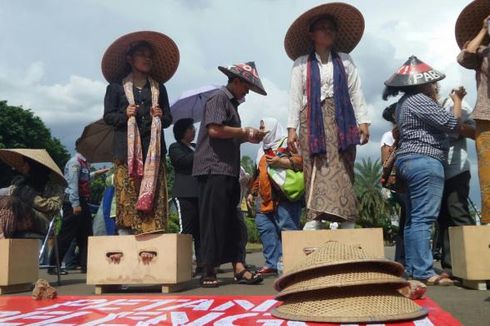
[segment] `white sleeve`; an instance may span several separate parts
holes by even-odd
[[[294,63],[291,73],[291,78],[289,98],[289,102],[288,119],[287,128],[292,128],[297,129],[299,124],[299,119],[301,108],[303,104],[303,91],[304,89],[302,71],[302,60],[300,56]]]
[[[368,114],[367,106],[362,90],[361,85],[361,81],[358,72],[357,68],[351,58],[348,54],[342,54],[343,58],[342,62],[343,61],[347,60],[348,62],[345,67],[348,80],[348,86],[352,104],[356,118],[358,124],[371,123]]]
[[[392,131],[388,131],[383,134],[381,139],[380,146],[381,148],[386,145],[389,146],[393,146],[394,142],[394,137],[393,139]]]

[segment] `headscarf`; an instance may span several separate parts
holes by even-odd
[[[282,146],[287,146],[287,142],[284,140],[287,136],[287,132],[285,128],[279,123],[277,119],[271,117],[267,117],[260,120],[264,122],[265,131],[268,132],[265,136],[262,141],[262,145],[258,150],[256,162],[258,167],[260,161],[266,150],[270,149],[277,150],[282,141]]]

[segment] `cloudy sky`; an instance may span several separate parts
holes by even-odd
[[[155,30],[169,35],[179,46],[181,57],[180,65],[175,75],[167,84],[170,100],[177,98],[183,91],[211,84],[221,84],[226,81],[216,66],[254,60],[269,96],[265,97],[251,93],[240,109],[244,125],[256,126],[262,116],[274,116],[286,124],[289,78],[292,63],[284,51],[283,42],[288,27],[301,13],[324,2],[309,0],[168,0],[139,1],[93,0],[78,1],[70,0],[17,1],[0,0],[0,99],[31,109],[45,121],[52,131],[70,149],[86,124],[102,117],[106,82],[101,74],[100,63],[104,51],[114,39],[126,33],[139,30]],[[460,67],[455,60],[459,50],[454,37],[454,25],[459,13],[469,1],[460,0],[402,1],[380,0],[376,1],[348,1],[363,13],[366,25],[363,39],[351,54],[359,69],[372,120],[370,144],[360,147],[358,157],[379,158],[379,143],[382,133],[391,127],[381,117],[381,112],[389,103],[380,100],[384,81],[413,53],[425,62],[446,73],[447,77],[441,84],[443,95],[456,85],[465,85],[468,90],[467,101],[473,106],[475,99],[474,73]],[[473,164],[472,197],[479,207],[479,199],[474,142],[468,141]],[[244,145],[243,153],[253,156],[257,148],[252,145]],[[167,137],[173,140],[171,132],[167,131]]]

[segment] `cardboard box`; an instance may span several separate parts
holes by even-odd
[[[452,273],[456,276],[468,280],[490,280],[490,226],[460,226],[449,228],[449,234],[451,251]]]
[[[348,229],[326,230],[304,231],[282,231],[282,238],[283,258],[284,270],[285,274],[306,256],[304,249],[317,247],[330,240],[342,242],[348,244],[356,244],[360,245],[368,252],[376,257],[385,258],[384,251],[383,230],[380,228],[364,228],[362,229]]]
[[[175,234],[150,234],[139,236],[130,235],[126,236],[97,236],[89,237],[88,250],[87,284],[98,285],[136,284],[140,285],[161,284],[175,284],[188,281],[192,278],[192,239],[191,235]],[[149,251],[157,253],[150,264],[144,264],[140,256],[141,251]],[[121,252],[123,256],[118,264],[113,263],[108,257],[108,253]]]
[[[5,286],[21,284],[31,284],[36,282],[38,278],[39,267],[39,263],[38,259],[40,242],[36,239],[0,239],[0,286]]]

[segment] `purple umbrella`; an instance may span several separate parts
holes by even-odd
[[[203,110],[205,104],[208,100],[220,87],[215,85],[209,85],[197,89],[185,91],[170,107],[172,116],[174,122],[184,118],[192,118],[196,122],[202,121]]]

